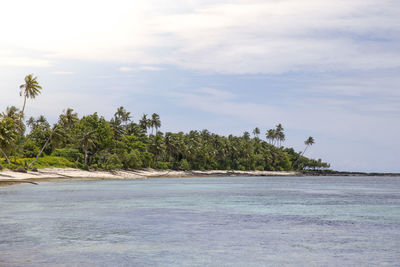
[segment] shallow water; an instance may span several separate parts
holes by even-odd
[[[29,184],[0,188],[0,266],[258,266],[400,266],[400,177],[230,177],[226,178],[200,178],[61,182],[41,183],[37,186]]]

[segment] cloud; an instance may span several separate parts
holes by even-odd
[[[164,69],[160,67],[150,66],[142,66],[135,68],[131,67],[127,67],[124,66],[119,68],[119,70],[122,72],[127,72],[144,71],[160,71]]]
[[[300,151],[305,137],[311,135],[316,138],[317,144],[312,150],[310,156],[319,157],[333,163],[333,168],[344,170],[381,170],[390,170],[395,171],[399,170],[392,159],[400,156],[400,143],[395,141],[400,134],[400,128],[394,126],[398,122],[398,117],[385,117],[378,114],[371,114],[376,107],[369,107],[368,112],[355,112],[345,107],[354,105],[354,101],[338,105],[332,104],[329,98],[317,100],[305,98],[293,99],[289,106],[259,104],[249,101],[245,102],[240,100],[239,96],[235,96],[228,92],[226,97],[216,97],[216,94],[205,94],[202,89],[175,94],[177,104],[184,107],[212,114],[220,119],[221,129],[223,129],[224,115],[237,121],[238,125],[250,127],[259,127],[264,130],[271,128],[278,123],[282,123],[288,135],[286,145],[293,146]],[[216,90],[217,95],[224,95],[224,90]],[[382,158],[378,158],[377,153],[386,153]],[[374,167],[370,164],[374,162]]]
[[[70,75],[74,74],[74,72],[66,71],[55,71],[51,72],[51,74],[58,75]]]
[[[23,67],[47,67],[52,66],[52,64],[50,60],[39,58],[23,57],[17,56],[0,56],[0,65],[4,66]]]
[[[135,70],[136,69],[134,69],[130,67],[121,67],[118,69],[122,72],[131,72]]]
[[[138,70],[149,71],[159,71],[163,70],[163,68],[151,66],[142,66],[138,68],[140,69]]]
[[[12,25],[1,29],[0,41],[4,46],[43,51],[42,63],[63,58],[148,65],[171,64],[184,68],[224,73],[263,73],[274,74],[297,71],[362,70],[399,67],[400,63],[399,46],[399,23],[397,18],[400,8],[398,1],[388,0],[355,0],[351,1],[337,0],[280,0],[268,1],[248,0],[226,1],[164,1],[158,0],[144,1],[132,1],[116,0],[111,4],[107,1],[81,1],[75,0],[58,2],[47,0],[9,2],[3,7],[4,13],[0,18],[1,25]],[[144,70],[156,70],[151,67]],[[92,12],[95,5],[97,12]]]

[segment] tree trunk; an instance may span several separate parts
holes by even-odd
[[[86,167],[87,165],[88,151],[89,150],[85,149],[84,156],[84,161]]]
[[[52,133],[50,136],[51,137],[49,137],[44,145],[41,150],[33,161],[26,167],[24,168],[27,170],[34,164],[43,152],[45,148],[46,148],[52,137]]]
[[[299,157],[293,165],[294,167],[297,163],[305,153],[308,147],[308,145],[307,145],[304,150],[303,153],[300,154]]]
[[[21,113],[21,120],[22,122],[22,118],[24,115],[24,111],[26,103],[26,94],[24,97],[24,101]]]
[[[17,164],[17,159],[16,161],[17,157],[17,152],[15,151],[17,151],[15,147],[14,148],[14,164]]]
[[[10,164],[11,163],[8,157],[4,151],[4,150],[0,148],[0,152],[3,154],[6,159],[8,164]]]

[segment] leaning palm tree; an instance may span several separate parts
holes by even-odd
[[[314,138],[310,136],[310,137],[307,138],[304,142],[304,143],[306,146],[303,152],[299,154],[299,156],[293,165],[293,166],[297,166],[298,161],[300,160],[302,156],[304,156],[305,153],[308,147],[312,146],[315,142]]]
[[[306,151],[308,147],[312,146],[315,142],[314,138],[310,136],[307,140],[305,140],[304,144],[306,145],[305,149],[302,154],[303,156]]]
[[[25,83],[19,86],[21,90],[19,95],[24,97],[24,101],[21,113],[21,119],[23,116],[26,103],[26,99],[29,98],[34,99],[37,95],[41,93],[40,91],[42,88],[39,84],[37,80],[37,77],[33,77],[33,73],[25,76]]]

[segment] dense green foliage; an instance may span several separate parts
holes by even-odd
[[[174,133],[170,132],[160,132],[161,122],[159,115],[154,113],[150,118],[145,113],[137,123],[131,121],[131,114],[122,107],[118,108],[112,119],[108,121],[96,113],[79,118],[72,109],[68,109],[61,114],[57,122],[52,127],[43,115],[37,118],[30,118],[24,123],[24,113],[13,106],[0,115],[0,152],[3,158],[0,162],[6,168],[26,167],[74,167],[111,170],[116,169],[131,169],[146,168],[188,170],[211,170],[215,169],[234,170],[289,170],[322,169],[329,168],[329,164],[316,160],[306,158],[303,153],[296,152],[291,148],[286,148],[282,145],[285,140],[284,130],[281,124],[277,125],[275,129],[268,130],[265,136],[269,142],[261,140],[259,127],[253,130],[253,138],[247,131],[241,136],[222,136],[212,133],[207,130]],[[35,94],[20,92],[24,99],[24,109],[27,98],[33,98],[40,91],[36,79],[30,76],[25,85],[21,85],[21,89],[33,87],[29,83],[34,79]],[[315,142],[311,136],[305,143],[307,148]]]

